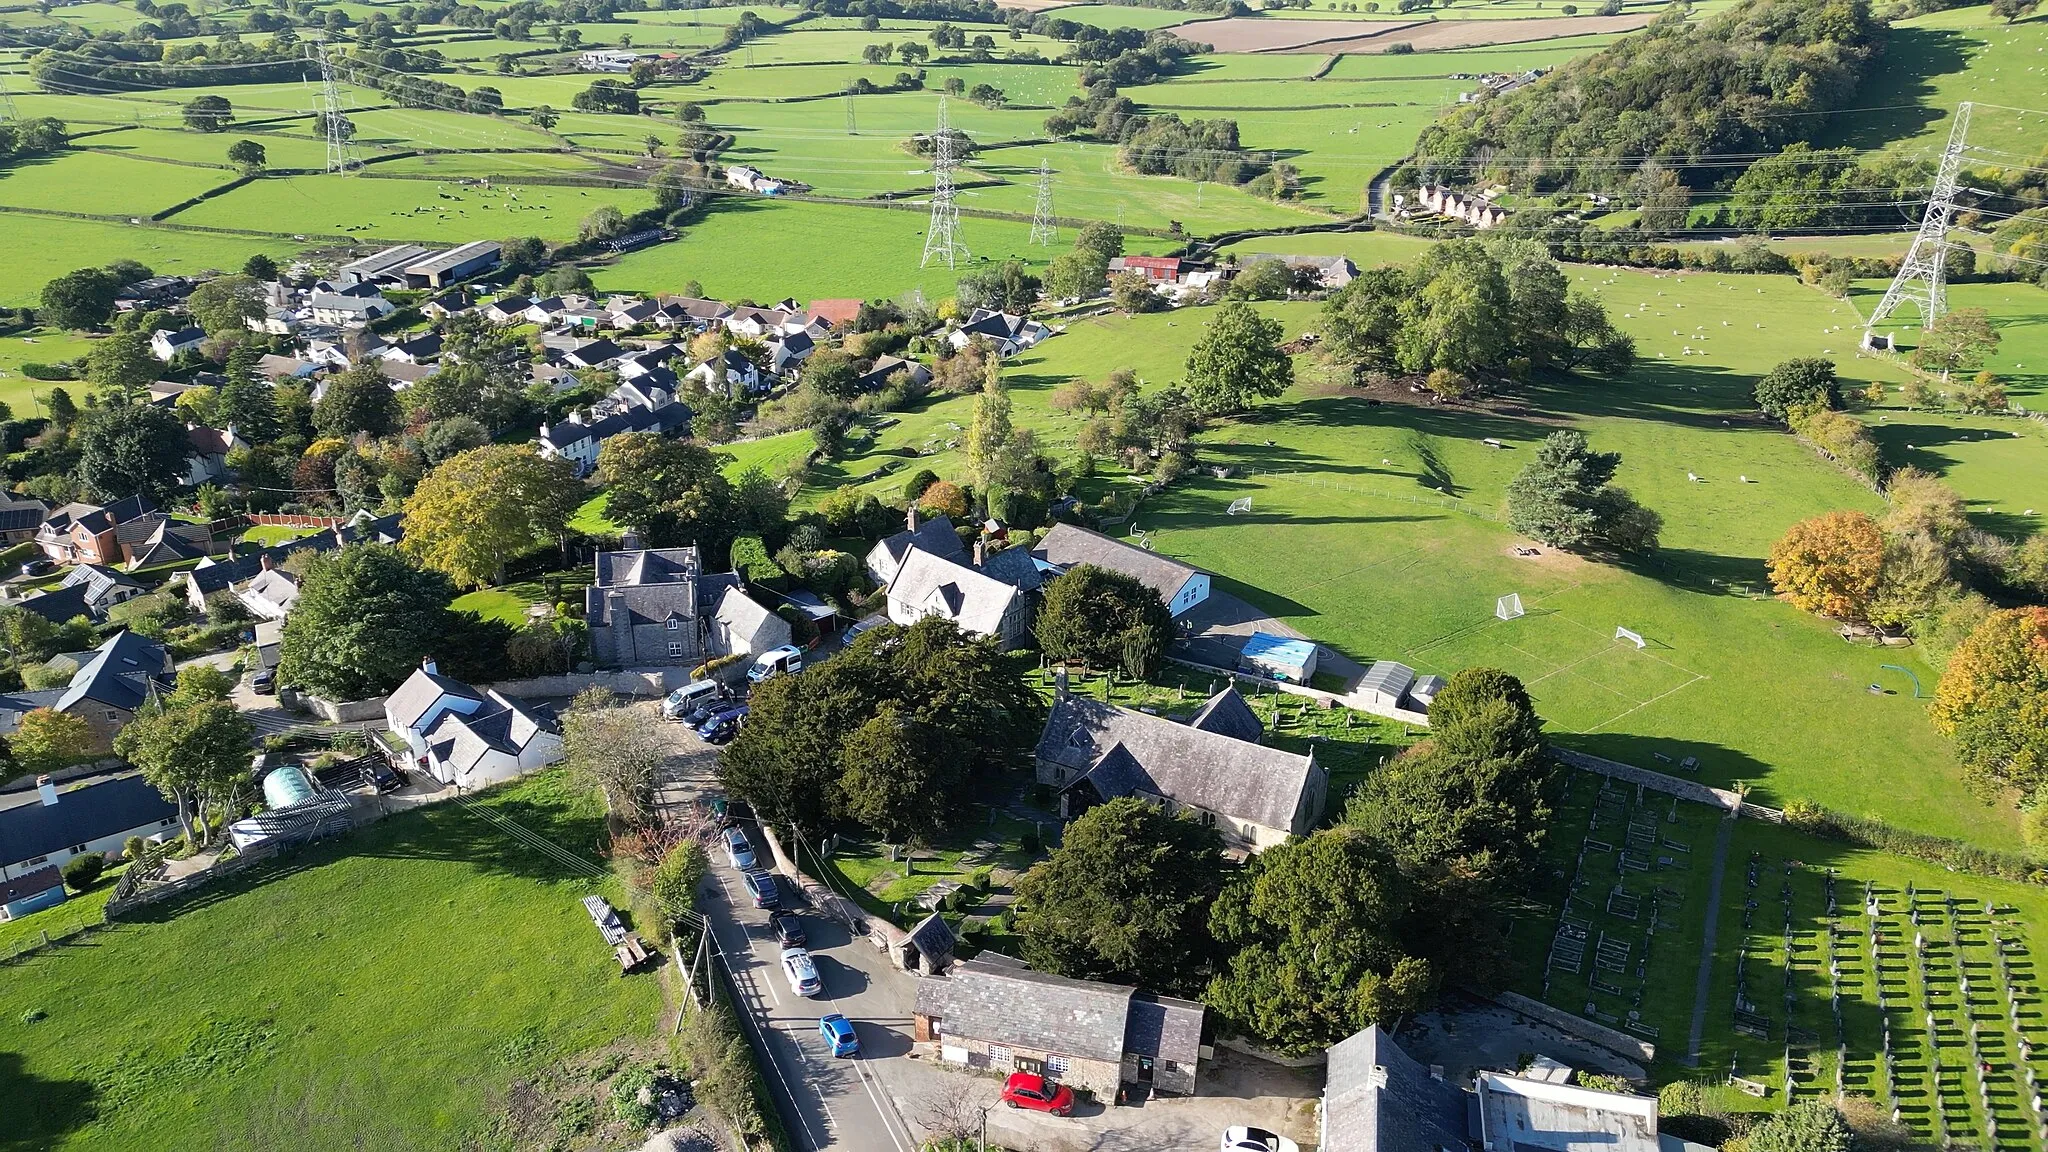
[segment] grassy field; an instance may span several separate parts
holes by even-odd
[[[647,192],[635,189],[586,188],[496,183],[491,189],[459,188],[433,180],[406,180],[322,175],[260,180],[197,205],[171,218],[177,224],[232,228],[248,228],[327,236],[350,233],[367,239],[414,240],[455,243],[482,236],[533,235],[558,242],[574,238],[580,220],[601,205],[616,204],[625,212],[638,211],[650,201]]]
[[[459,1147],[511,1081],[568,1054],[652,1031],[663,1006],[658,975],[622,979],[577,900],[609,885],[569,874],[460,806],[446,804],[399,816],[207,887],[181,905],[158,905],[72,946],[42,952],[8,970],[0,1027],[0,1106],[10,1117],[0,1148],[102,1148]],[[575,851],[591,855],[602,811],[549,773],[492,795],[484,802]]]

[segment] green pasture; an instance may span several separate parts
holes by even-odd
[[[677,240],[627,254],[592,274],[603,291],[674,292],[692,278],[718,298],[772,300],[788,295],[886,298],[918,289],[933,300],[950,294],[957,275],[975,265],[920,267],[926,214],[918,212],[726,196]],[[1028,223],[962,217],[959,235],[975,257],[1000,261],[1015,255],[1042,264],[1047,252],[1028,246]]]
[[[926,87],[940,87],[949,79],[958,77],[970,91],[976,84],[987,83],[1003,91],[1009,105],[1054,108],[1064,105],[1069,96],[1080,96],[1079,68],[1069,65],[996,62],[935,65],[927,68]]]
[[[810,30],[807,24],[752,40],[726,53],[727,63],[751,66],[771,64],[858,62],[866,45],[916,38],[930,46],[916,31]],[[1036,49],[1048,59],[1065,51],[1064,43],[1029,34],[1018,40],[1010,40],[1006,31],[985,26],[967,26],[968,34],[990,34],[997,37],[997,53]]]
[[[1463,20],[1557,19],[1563,15],[1554,0],[1486,0],[1481,3],[1459,4],[1432,9],[1421,15],[1426,19]],[[1397,13],[1387,6],[1379,13],[1339,11],[1334,3],[1327,1],[1304,9],[1278,9],[1262,13],[1265,17],[1312,20],[1409,21],[1417,17]],[[1623,5],[1623,14],[1640,13],[1654,14],[1667,8],[1666,0],[1634,0]],[[1703,0],[1691,8],[1696,19],[1732,6],[1735,0]],[[1581,8],[1581,13],[1590,13],[1591,9]]]
[[[1859,147],[1938,151],[1950,132],[1952,116],[1960,101],[1977,101],[1967,142],[1982,151],[1970,158],[1972,166],[2036,163],[2043,150],[2044,109],[2048,107],[2048,23],[2037,19],[2011,24],[1991,15],[1987,6],[1971,6],[1914,17],[1894,24],[1884,66],[1859,88],[1854,104],[1862,110],[1838,117],[1826,143]]]
[[[516,1080],[568,1055],[653,1031],[664,1004],[657,974],[622,979],[578,900],[592,891],[622,899],[613,882],[573,874],[459,805],[443,804],[395,816],[213,884],[181,902],[152,906],[76,945],[44,951],[10,968],[0,1027],[0,1105],[10,1117],[9,1140],[21,1148],[272,1148],[281,1140],[306,1146],[455,1147],[465,1144],[488,1107]],[[551,772],[490,795],[483,803],[588,858],[602,832],[602,809]]]
[[[864,78],[877,87],[893,83],[896,74],[907,69],[899,63],[890,62],[879,65],[848,63],[751,67],[728,65],[718,69],[704,81],[665,93],[676,98],[698,100],[715,108],[741,101],[775,101],[808,96],[838,97],[855,80]],[[821,117],[833,108],[830,102],[816,106]],[[743,110],[728,107],[728,115],[744,116]]]
[[[521,120],[445,111],[393,107],[351,114],[359,146],[403,148],[430,147],[450,149],[549,148],[558,146],[559,141]]]
[[[282,258],[298,246],[287,241],[209,234],[156,226],[138,226],[98,221],[77,220],[15,212],[0,212],[0,247],[8,256],[8,274],[0,279],[0,305],[33,305],[47,281],[81,266],[102,265],[119,258],[134,258],[162,272],[194,272],[212,268],[236,268],[258,251]],[[248,227],[249,221],[231,221],[228,226]]]
[[[370,171],[372,179],[400,175],[429,175],[451,179],[488,177],[517,179],[530,173],[603,177],[603,170],[591,160],[581,155],[565,152],[535,152],[511,154],[454,152],[417,155],[377,164]]]
[[[1062,218],[1118,220],[1132,227],[1165,228],[1177,220],[1194,235],[1253,227],[1290,227],[1328,218],[1325,214],[1302,206],[1260,199],[1241,189],[1214,183],[1200,184],[1167,176],[1143,176],[1123,170],[1116,159],[1114,146],[1074,141],[985,150],[967,168],[963,180],[996,178],[1005,182],[997,187],[966,187],[959,193],[962,206],[1029,215],[1035,209],[1038,163],[1049,162],[1054,171],[1054,208]]]
[[[1392,105],[1428,104],[1433,115],[1437,104],[1473,87],[1473,83],[1440,77],[1382,77],[1366,79],[1345,79],[1288,77],[1265,80],[1171,82],[1149,85],[1135,91],[1145,99],[1147,108],[1174,112],[1185,118],[1229,117],[1243,111],[1282,110],[1339,105],[1352,106],[1362,118],[1377,118]]]
[[[16,162],[0,170],[0,205],[121,216],[147,216],[166,209],[187,198],[232,181],[232,172],[167,163],[154,163],[122,154],[89,150],[76,150],[51,158]]]
[[[1327,78],[1338,80],[1415,77],[1442,77],[1454,73],[1481,74],[1497,72],[1518,72],[1540,67],[1553,67],[1612,43],[1617,37],[1610,34],[1593,34],[1540,41],[1400,55],[1372,54],[1347,54],[1337,62]]]
[[[202,133],[170,128],[137,128],[105,132],[73,141],[74,150],[106,155],[156,159],[219,166],[221,172],[214,177],[216,183],[225,183],[235,175],[226,158],[227,149],[241,139],[251,139],[265,146],[267,164],[273,168],[322,168],[326,162],[324,141],[303,134],[266,127],[260,130],[232,127],[220,133]]]
[[[26,363],[53,364],[80,360],[91,347],[91,341],[75,333],[38,327],[0,337],[0,402],[4,402],[17,419],[43,415],[42,400],[52,387],[63,387],[78,401],[87,386],[79,382],[41,381],[22,375],[21,366]],[[17,291],[27,291],[23,302],[32,301],[44,282],[39,280],[32,284],[18,287]],[[24,218],[11,215],[0,216],[0,226]]]
[[[1181,10],[1137,7],[1109,4],[1073,4],[1051,10],[1056,17],[1070,22],[1104,28],[1132,27],[1148,30],[1173,26],[1200,18],[1199,14]],[[1200,39],[1194,32],[1182,32],[1191,39]]]
[[[580,220],[602,204],[613,204],[632,214],[649,204],[648,194],[641,190],[494,183],[490,190],[435,181],[320,175],[259,180],[173,216],[175,223],[323,235],[350,233],[366,238],[415,239],[452,242],[517,235],[536,235],[555,242],[574,238]]]

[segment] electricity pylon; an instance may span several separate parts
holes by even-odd
[[[1039,171],[1036,202],[1029,242],[1050,247],[1057,242],[1057,227],[1053,201],[1052,172],[1047,161],[1042,159]]]
[[[1961,167],[1972,110],[1971,102],[1962,102],[1958,109],[1919,231],[1887,291],[1866,322],[1866,330],[1877,325],[1903,304],[1912,303],[1921,314],[1922,328],[1931,328],[1945,309],[1945,267],[1947,247],[1946,233],[1955,209]]]
[[[357,165],[348,129],[341,112],[341,103],[326,40],[315,40],[312,46],[321,70],[322,86],[320,98],[320,109],[325,131],[326,147],[325,170],[331,174],[349,175]]]
[[[955,202],[953,139],[950,129],[945,98],[941,95],[934,144],[934,188],[929,221],[920,267],[929,266],[935,258],[942,259],[948,268],[956,267],[956,260],[971,255],[959,241],[957,206]]]

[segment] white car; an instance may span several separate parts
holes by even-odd
[[[792,990],[800,996],[808,997],[818,995],[823,991],[822,984],[813,960],[808,952],[800,947],[788,947],[781,951],[781,966]]]
[[[1245,1126],[1232,1126],[1224,1132],[1221,1142],[1221,1152],[1300,1152],[1298,1144],[1288,1138],[1260,1128]]]

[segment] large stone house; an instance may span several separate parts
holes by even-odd
[[[975,959],[953,963],[946,975],[919,979],[913,1011],[914,1040],[935,1045],[940,1060],[1002,1075],[1017,1071],[1036,1073],[1111,1103],[1125,1084],[1145,1085],[1164,1093],[1195,1095],[1205,1007],[1200,1003],[1144,993],[1134,987],[1067,978],[1039,972],[1000,954],[985,952]]]
[[[1311,831],[1322,819],[1327,793],[1327,774],[1311,754],[1302,756],[1260,744],[1263,724],[1232,687],[1209,699],[1186,723],[1066,694],[1063,683],[1035,752],[1038,782],[1059,790],[1062,814],[1072,818],[1099,802],[1134,795],[1217,828],[1230,847],[1255,853]]]
[[[986,575],[972,567],[913,547],[887,586],[887,610],[890,621],[906,626],[933,615],[953,621],[964,633],[995,638],[1006,647],[1021,641],[1029,631],[1031,599],[1017,587]]]
[[[405,742],[415,765],[443,783],[470,789],[485,787],[526,774],[559,760],[563,753],[562,735],[552,715],[493,689],[479,689],[440,674],[430,659],[385,700],[387,728]]]
[[[656,666],[695,666],[706,659],[704,601],[715,604],[724,587],[706,589],[696,547],[600,552],[596,557],[593,583],[585,589],[585,613],[593,662],[603,667]]]

